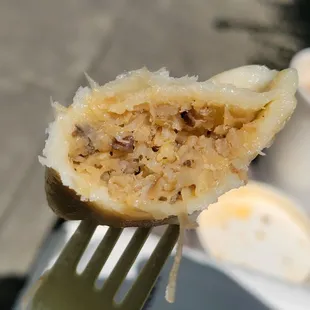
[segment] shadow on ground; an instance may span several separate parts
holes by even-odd
[[[15,301],[16,298],[23,287],[26,281],[26,278],[15,275],[9,275],[5,276],[1,276],[0,279],[0,309],[3,310],[11,310]]]
[[[27,278],[25,277],[12,274],[13,275],[9,274],[10,275],[1,275],[0,278],[0,310],[12,310],[17,298],[27,281]],[[65,221],[64,220],[59,218],[55,223],[54,227],[53,227],[52,231],[56,231]]]
[[[264,25],[254,22],[249,19],[242,19],[238,20],[223,17],[219,17],[214,20],[214,27],[220,31],[242,31],[248,33],[257,44],[258,48],[254,55],[251,55],[248,60],[248,64],[262,64],[275,69],[282,69],[288,67],[290,61],[295,52],[303,48],[310,46],[310,1],[306,0],[297,0],[285,3],[279,1],[259,0],[263,5],[270,6],[274,11],[276,16],[274,24],[268,25]],[[293,46],[288,46],[283,39],[278,41],[274,39],[275,35],[282,37],[290,37],[292,42],[294,42]]]

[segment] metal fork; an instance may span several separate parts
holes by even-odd
[[[81,274],[77,274],[77,266],[97,226],[94,222],[88,220],[81,223],[67,244],[54,265],[41,280],[30,303],[30,309],[35,310],[84,310],[88,308],[92,310],[112,310],[116,309],[137,310],[142,308],[148,297],[153,287],[162,268],[173,248],[179,236],[179,225],[169,225],[149,259],[121,303],[116,303],[114,300],[116,294],[149,235],[151,228],[138,228],[135,232],[128,245],[111,273],[104,283],[103,287],[98,290],[95,286],[95,282],[114,247],[122,232],[122,228],[109,228],[85,269]]]

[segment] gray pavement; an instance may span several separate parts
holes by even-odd
[[[41,1],[33,0],[0,0],[0,140],[1,145],[0,160],[0,275],[12,272],[22,274],[27,271],[55,217],[46,205],[43,188],[43,168],[38,164],[37,156],[41,151],[45,137],[45,128],[52,117],[49,101],[50,96],[64,104],[70,104],[73,95],[79,85],[86,83],[83,74],[84,70],[100,83],[106,82],[125,70],[136,69],[145,65],[152,69],[158,69],[163,66],[167,67],[173,75],[199,75],[203,80],[220,71],[246,64],[261,47],[253,37],[246,31],[235,29],[228,31],[220,31],[214,26],[217,19],[226,18],[238,21],[245,19],[258,24],[268,26],[276,20],[276,9],[266,5],[264,1],[252,0],[155,0],[151,1],[139,0],[98,1],[94,0]],[[283,35],[279,35],[279,41],[284,40]]]

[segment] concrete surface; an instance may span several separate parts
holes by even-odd
[[[151,1],[139,0],[98,1],[94,0],[41,1],[31,0],[0,0],[0,141],[1,145],[0,160],[0,274],[15,273],[23,274],[27,271],[43,239],[55,218],[46,205],[43,188],[43,170],[38,163],[37,156],[42,150],[45,137],[45,129],[52,116],[49,100],[50,96],[64,104],[70,104],[73,95],[79,85],[86,83],[83,74],[84,70],[100,83],[106,82],[125,70],[135,69],[145,65],[152,69],[158,69],[163,66],[167,67],[173,75],[199,75],[203,80],[220,71],[249,63],[254,57],[256,60],[265,43],[261,38],[287,46],[293,42],[284,33],[269,35],[259,33],[259,41],[250,25],[257,25],[272,29],[277,17],[277,7],[269,6],[266,1],[252,0],[155,0]],[[238,22],[234,27],[227,27],[227,20]],[[216,25],[223,25],[223,18],[226,29],[222,32]]]

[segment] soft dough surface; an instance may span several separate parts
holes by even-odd
[[[278,72],[262,66],[245,66],[222,73],[204,82],[198,82],[195,77],[171,78],[166,70],[151,72],[144,68],[121,75],[114,81],[101,86],[90,80],[91,87],[80,88],[70,106],[66,108],[54,103],[56,114],[55,120],[48,128],[48,137],[41,162],[59,173],[63,184],[74,190],[82,199],[95,202],[99,208],[109,209],[138,219],[148,217],[160,219],[173,215],[188,214],[202,210],[215,201],[223,193],[246,183],[249,164],[265,147],[269,147],[276,133],[280,131],[295,109],[296,101],[294,96],[297,85],[297,73],[293,68]]]

